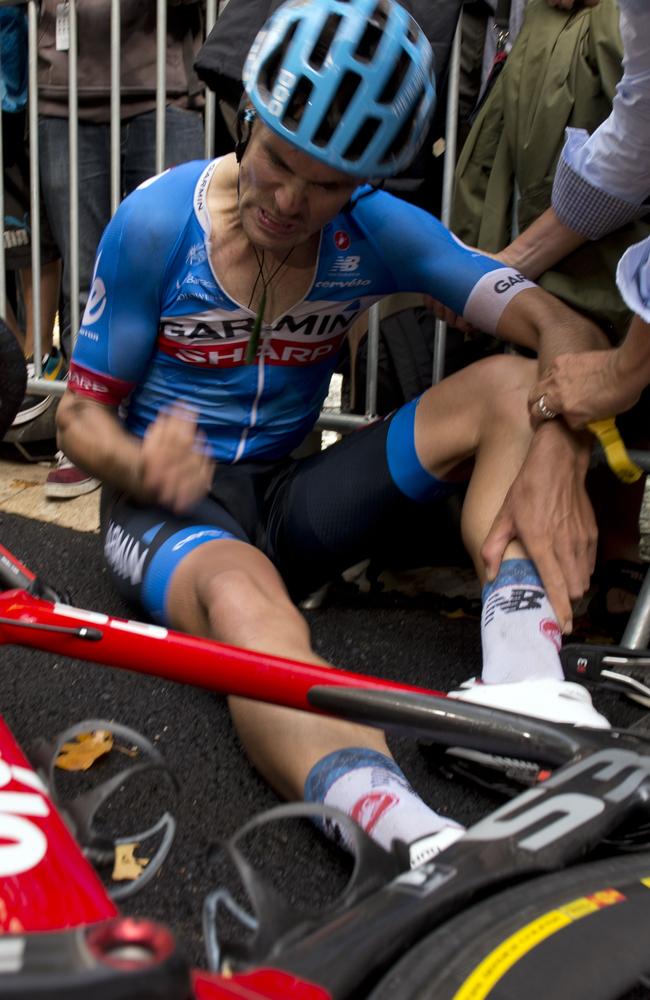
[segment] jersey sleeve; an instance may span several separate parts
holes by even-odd
[[[358,201],[354,208],[355,217],[360,221],[385,264],[393,275],[398,290],[424,293],[432,296],[479,329],[489,333],[496,333],[498,322],[506,306],[522,290],[537,286],[518,271],[466,246],[429,212],[380,191]]]
[[[167,175],[163,174],[133,192],[120,206],[104,232],[98,248],[90,291],[71,361],[68,385],[72,391],[111,406],[119,405],[143,377],[155,347],[160,319],[162,289],[168,260],[179,234],[179,201],[165,197]],[[171,200],[176,206],[175,219],[167,207]]]

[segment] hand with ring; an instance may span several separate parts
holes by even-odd
[[[559,355],[529,391],[528,406],[531,424],[535,427],[560,415],[570,429],[581,429],[591,422],[626,411],[635,403],[648,380],[648,369],[641,361],[634,367],[622,357],[625,343],[619,348]],[[639,322],[639,333],[647,333],[648,325]]]
[[[550,420],[554,419],[558,416],[557,412],[550,408],[547,404],[545,394],[542,394],[536,401],[536,406],[540,416],[544,420]]]

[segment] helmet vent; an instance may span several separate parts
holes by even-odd
[[[381,92],[378,98],[378,102],[382,104],[390,104],[395,98],[408,72],[412,65],[412,60],[406,52],[402,52],[388,80]]]
[[[407,37],[409,41],[414,45],[418,45],[420,38],[420,32],[418,27],[411,18],[407,31]]]
[[[407,115],[401,127],[381,160],[382,164],[390,164],[393,159],[398,156],[407,143],[410,141],[411,133],[414,128],[416,119],[415,107],[412,112]]]
[[[279,71],[283,65],[286,53],[292,41],[294,35],[298,27],[298,23],[294,22],[289,28],[282,40],[273,50],[260,68],[259,75],[259,86],[270,95],[274,88]]]
[[[320,147],[324,147],[329,143],[349,104],[352,100],[361,82],[361,78],[356,72],[346,71],[336,92],[321,120],[318,128],[313,138],[313,142]]]
[[[374,22],[370,22],[365,29],[354,53],[354,57],[359,61],[365,63],[371,63],[374,57],[382,38],[382,27]]]
[[[366,150],[367,145],[371,142],[381,124],[381,120],[370,116],[366,118],[354,137],[347,147],[344,153],[344,158],[352,162],[359,160]]]
[[[330,14],[328,17],[312,50],[308,60],[310,67],[316,71],[320,71],[328,55],[339,25],[342,19],[342,15],[334,14]]]
[[[282,121],[283,126],[294,133],[300,124],[307,104],[313,88],[312,82],[307,78],[302,76],[294,89],[290,100],[284,114]]]

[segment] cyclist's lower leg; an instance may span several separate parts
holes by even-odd
[[[382,846],[389,847],[394,837],[408,841],[456,825],[433,811],[416,795],[392,757],[382,732],[372,728],[240,698],[230,698],[229,703],[237,731],[250,759],[263,776],[284,798],[324,802],[338,807],[356,819]],[[238,541],[220,540],[198,548],[181,563],[171,581],[168,603],[171,620],[175,627],[198,634],[207,635],[233,645],[329,666],[311,647],[308,625],[291,601],[276,570],[260,551]],[[338,838],[345,835],[338,829],[331,831]]]

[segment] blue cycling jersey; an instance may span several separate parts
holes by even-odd
[[[531,284],[521,274],[464,246],[429,214],[382,191],[364,194],[323,229],[311,287],[303,299],[271,323],[263,324],[256,364],[245,365],[246,349],[256,314],[224,293],[210,263],[210,221],[205,194],[218,161],[184,164],[145,183],[122,203],[100,242],[91,288],[70,367],[69,388],[107,405],[122,405],[126,426],[140,437],[162,409],[179,400],[193,406],[216,460],[233,463],[245,459],[274,459],[288,455],[303,439],[317,419],[346,334],[359,315],[382,297],[397,291],[427,292],[483,330],[494,333],[501,313],[514,294]]]

